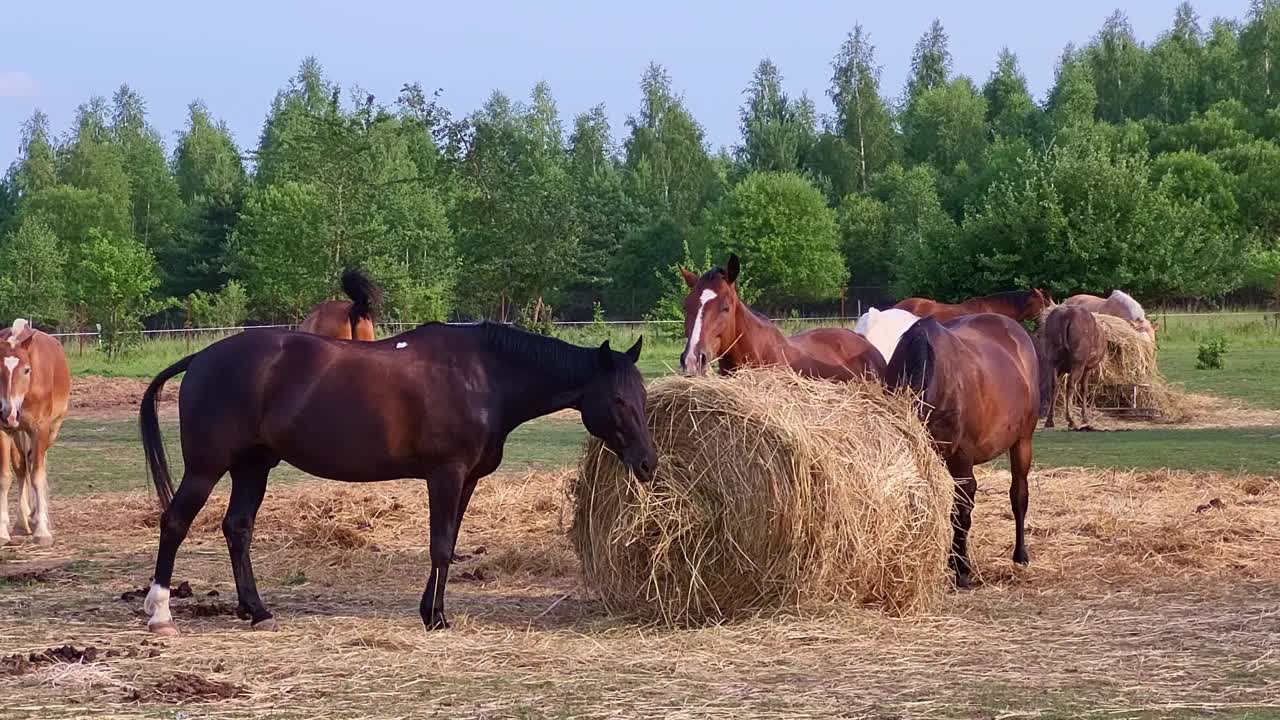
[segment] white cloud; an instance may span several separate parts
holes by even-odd
[[[0,72],[0,97],[29,97],[35,95],[37,90],[37,85],[34,79],[25,72],[18,70]]]

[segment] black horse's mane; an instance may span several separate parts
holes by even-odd
[[[972,299],[979,300],[1010,300],[1021,304],[1027,302],[1034,293],[1034,290],[1017,290],[1013,291],[1007,291],[976,297]]]
[[[598,348],[583,348],[558,339],[537,334],[500,323],[483,322],[473,327],[482,333],[487,345],[497,353],[515,364],[535,367],[568,384],[582,384],[596,377],[601,370]]]

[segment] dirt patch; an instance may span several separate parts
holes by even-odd
[[[0,580],[14,582],[45,582],[50,580],[69,563],[65,560],[50,560],[46,561],[39,561],[8,563],[0,564]]]
[[[70,398],[69,416],[73,418],[96,419],[117,419],[136,416],[149,381],[140,379],[86,375],[73,377]],[[160,411],[162,415],[177,413],[178,384],[171,381],[160,395]]]
[[[126,698],[134,702],[154,702],[158,701],[171,703],[208,702],[234,698],[246,694],[245,689],[235,684],[206,678],[193,673],[179,672],[149,688],[132,690]]]
[[[47,649],[46,651],[26,654],[14,654],[0,658],[0,675],[20,675],[35,671],[41,667],[58,663],[89,663],[96,662],[101,654],[97,648],[92,646],[80,649],[70,645]]]

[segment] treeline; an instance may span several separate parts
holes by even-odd
[[[770,309],[835,301],[850,285],[947,298],[1038,285],[1059,293],[1125,288],[1146,300],[1217,299],[1239,292],[1258,298],[1280,289],[1280,0],[1256,0],[1244,20],[1215,19],[1205,27],[1187,3],[1178,8],[1171,28],[1149,46],[1138,42],[1123,13],[1116,12],[1087,44],[1062,51],[1053,87],[1042,103],[1032,99],[1015,55],[1004,49],[982,84],[953,72],[946,32],[936,20],[915,46],[908,83],[896,100],[884,86],[871,36],[856,26],[832,61],[832,116],[819,116],[810,98],[787,93],[779,67],[763,59],[747,86],[738,145],[714,153],[664,68],[653,63],[641,79],[639,105],[616,136],[600,106],[564,122],[548,85],[541,83],[521,102],[496,91],[476,112],[457,118],[419,84],[406,84],[394,102],[382,103],[359,88],[340,88],[309,58],[273,100],[255,149],[242,149],[200,101],[191,104],[186,127],[170,152],[147,120],[144,100],[128,86],[80,106],[74,128],[58,138],[38,111],[23,126],[19,156],[0,186],[0,313],[63,327],[100,323],[110,334],[135,327],[147,317],[170,323],[297,320],[316,302],[333,294],[342,268],[361,266],[384,286],[389,319],[481,317],[544,321],[548,315],[667,316],[678,312],[677,262],[699,267],[734,250],[743,256],[750,297]]]

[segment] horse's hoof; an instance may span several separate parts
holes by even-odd
[[[277,631],[277,625],[276,621],[272,616],[264,619],[251,623],[251,629],[255,631]]]
[[[1013,556],[1013,562],[1018,565],[1025,567],[1029,565],[1029,554],[1024,550],[1021,554],[1017,553]]]
[[[154,634],[164,636],[175,636],[179,634],[178,628],[174,622],[171,620],[160,622],[148,622],[148,630]]]
[[[252,615],[246,607],[242,605],[237,607],[235,613],[237,618],[244,621],[252,620]]]
[[[957,574],[955,581],[956,589],[962,591],[971,589],[972,587],[968,574]]]
[[[45,535],[35,535],[33,538],[34,543],[39,546],[46,547],[50,546],[54,544],[54,538],[50,533]]]
[[[449,629],[450,624],[442,613],[435,616],[429,621],[425,623],[426,631],[444,630]]]

